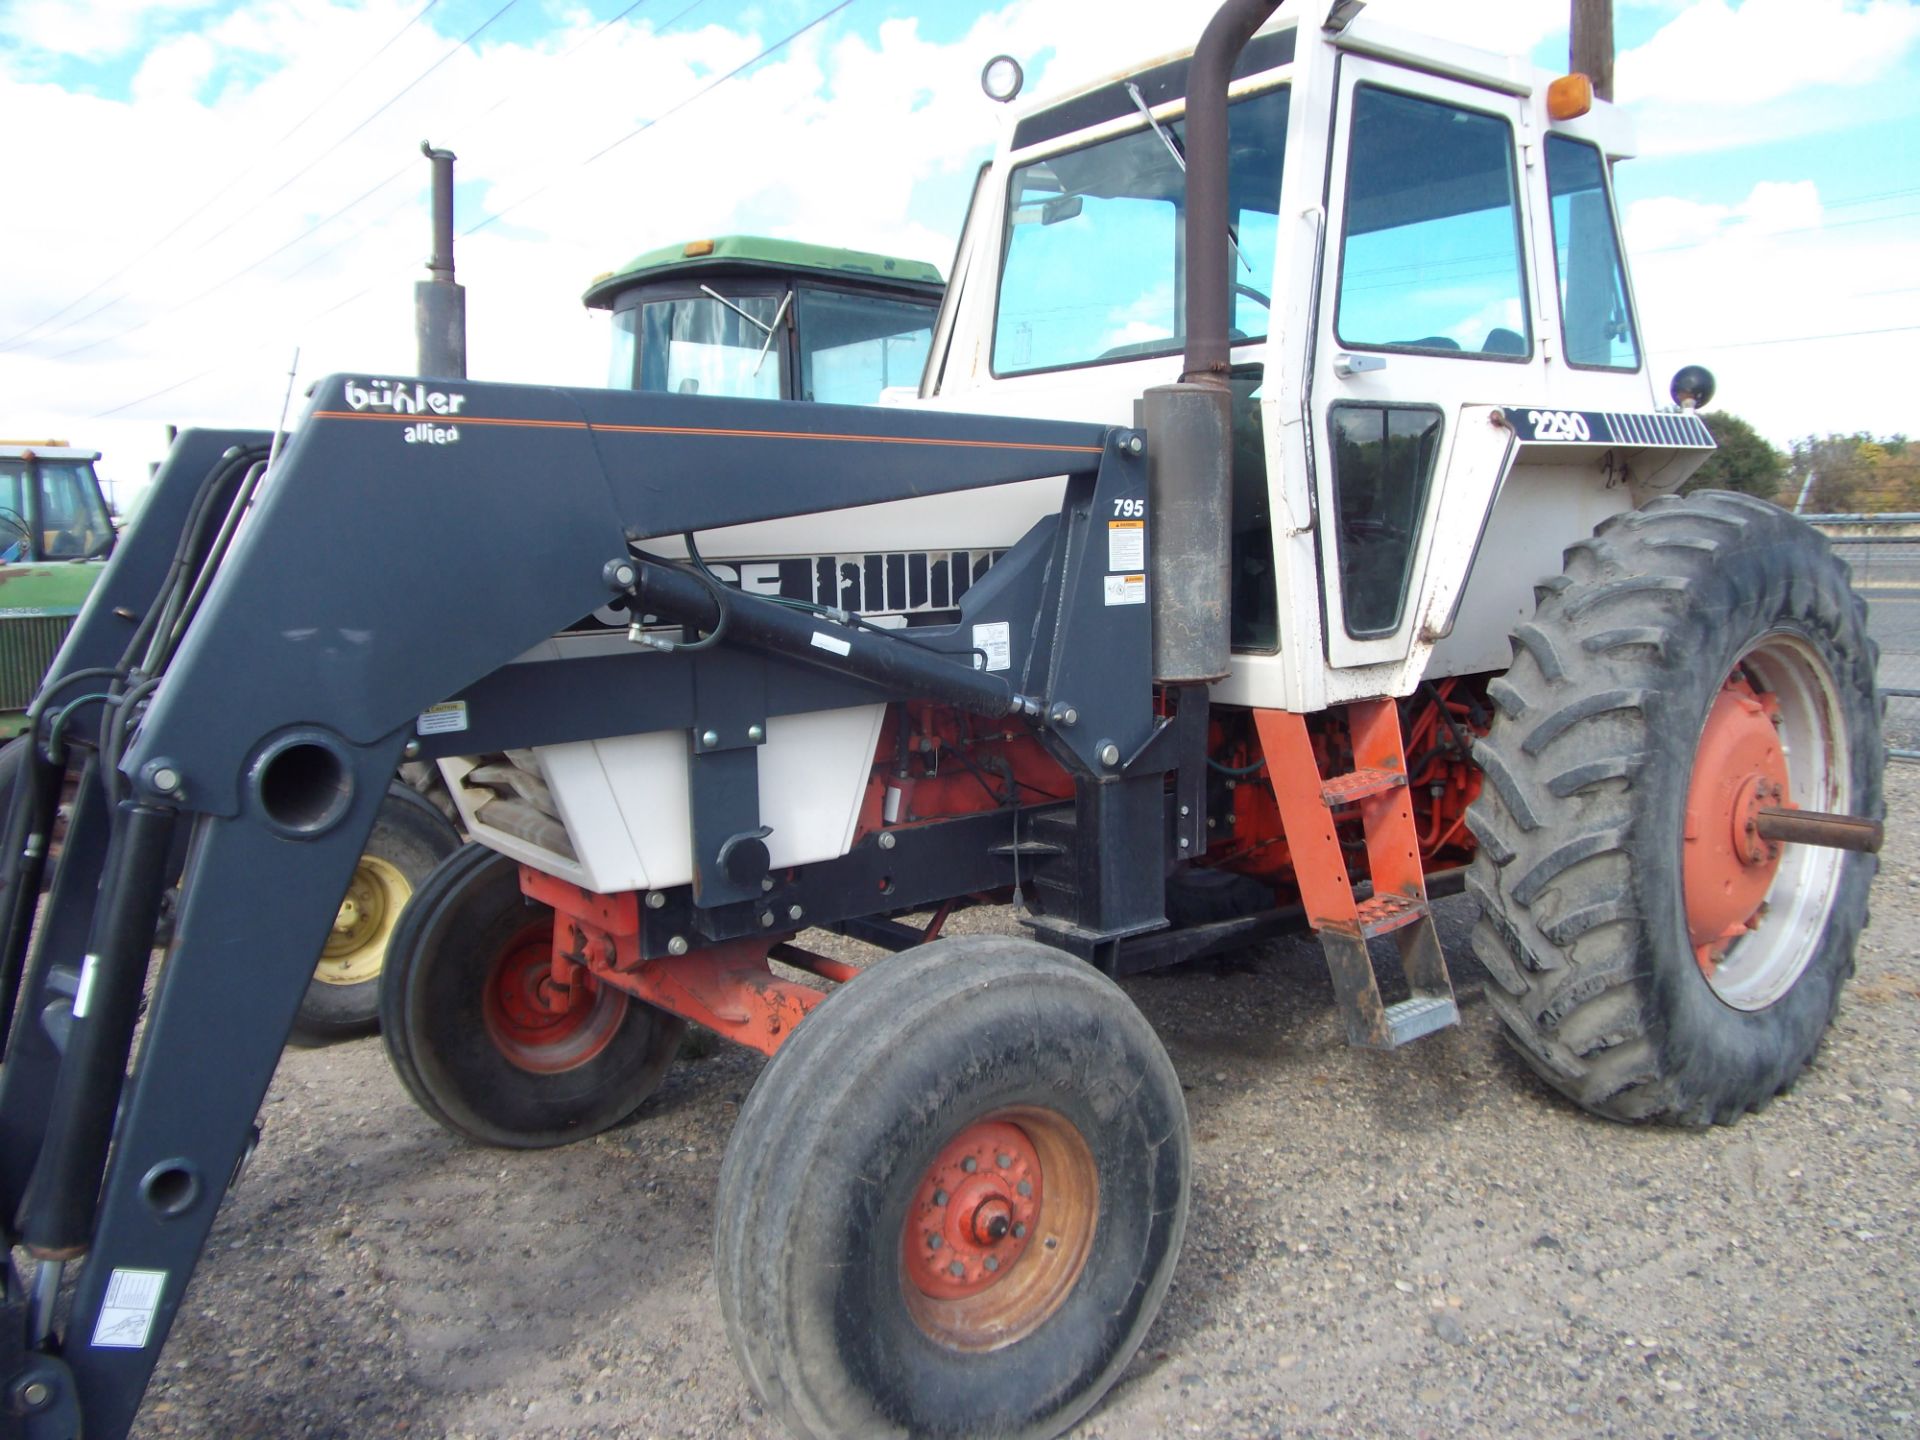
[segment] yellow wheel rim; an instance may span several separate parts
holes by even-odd
[[[379,976],[388,944],[400,914],[411,895],[412,885],[392,863],[368,853],[359,859],[316,968],[315,979],[331,985],[355,985]]]

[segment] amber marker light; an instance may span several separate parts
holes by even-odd
[[[714,252],[715,244],[711,239],[689,241],[683,248],[683,258],[691,258],[707,256]]]
[[[1593,108],[1594,92],[1592,79],[1581,73],[1570,73],[1551,82],[1547,94],[1547,107],[1550,119],[1556,122],[1569,121],[1588,114]]]

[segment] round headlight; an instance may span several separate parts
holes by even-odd
[[[1685,410],[1698,410],[1710,403],[1715,393],[1716,383],[1712,373],[1702,366],[1688,365],[1677,372],[1672,381],[1670,392],[1676,404]]]
[[[1024,84],[1024,73],[1022,67],[1012,56],[1002,54],[994,57],[987,62],[981,73],[981,87],[988,97],[999,103],[1008,103],[1018,96]]]

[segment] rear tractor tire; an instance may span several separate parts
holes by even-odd
[[[409,900],[434,867],[460,846],[460,835],[434,805],[405,784],[390,784],[368,841],[355,869],[293,1026],[293,1038],[305,1044],[319,1044],[371,1033],[378,1021],[381,971],[393,936]]]
[[[678,1052],[685,1022],[591,979],[567,1003],[554,1005],[545,982],[551,971],[554,912],[522,895],[517,862],[477,844],[465,846],[442,863],[419,889],[392,940],[380,994],[382,1035],[395,1073],[423,1111],[454,1133],[484,1145],[521,1149],[546,1148],[592,1137],[630,1117],[658,1088]]]
[[[754,1392],[793,1434],[818,1439],[870,1435],[1051,1437],[1091,1411],[1137,1350],[1166,1293],[1185,1228],[1190,1169],[1187,1119],[1179,1081],[1151,1028],[1115,984],[1085,965],[1029,941],[973,935],[934,942],[880,964],[825,999],[772,1058],[743,1108],[727,1149],[716,1207],[715,1276],[731,1343]]]
[[[1866,915],[1875,856],[1765,840],[1754,829],[1759,808],[1784,806],[1881,818],[1884,752],[1865,608],[1824,538],[1783,510],[1746,496],[1706,492],[1617,516],[1567,552],[1567,573],[1540,588],[1536,618],[1516,631],[1514,666],[1489,688],[1499,713],[1475,753],[1486,781],[1469,817],[1481,845],[1467,883],[1483,909],[1473,946],[1492,979],[1488,994],[1517,1049],[1547,1081],[1586,1109],[1610,1118],[1696,1125],[1731,1122],[1789,1086],[1811,1059],[1834,1013]]]

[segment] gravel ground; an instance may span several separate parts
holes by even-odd
[[[1126,986],[1166,1042],[1186,1083],[1196,1148],[1192,1224],[1173,1290],[1138,1359],[1076,1436],[1727,1436],[1909,1436],[1920,1432],[1920,1225],[1920,826],[1920,768],[1889,773],[1891,832],[1858,973],[1817,1064],[1791,1094],[1737,1126],[1699,1135],[1593,1121],[1542,1088],[1500,1042],[1463,944],[1468,916],[1450,901],[1443,926],[1462,981],[1463,1025],[1386,1057],[1345,1047],[1317,946],[1287,941],[1240,962],[1135,979]],[[510,1155],[457,1142],[407,1103],[375,1039],[285,1057],[264,1112],[265,1139],[243,1187],[226,1206],[163,1359],[137,1434],[161,1437],[773,1437],[729,1354],[710,1274],[711,1203],[729,1128],[761,1062],[729,1047],[681,1063],[635,1125],[565,1151]]]

